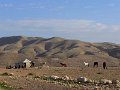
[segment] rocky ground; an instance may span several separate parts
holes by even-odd
[[[1,68],[0,71],[0,82],[4,82],[5,83],[9,86],[13,87],[17,90],[120,90],[120,71],[119,67],[114,67],[116,68],[110,67],[106,70],[104,70],[100,67],[96,68],[84,67],[84,68],[64,67],[44,67],[41,69],[32,68],[30,69],[5,69]]]

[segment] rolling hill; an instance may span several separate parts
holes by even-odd
[[[64,62],[66,61],[69,65],[73,64],[73,65],[79,61],[86,61],[91,62],[92,60],[95,61],[99,61],[103,60],[114,63],[114,64],[119,62],[120,56],[120,45],[112,43],[105,42],[101,43],[95,43],[85,42],[77,40],[70,40],[58,37],[46,38],[38,37],[34,37],[16,36],[12,36],[8,37],[4,37],[0,38],[0,65],[5,65],[12,64],[19,61],[23,60],[24,58],[28,58],[32,59],[36,61],[40,61],[36,59],[47,58],[48,59],[54,58],[58,58],[64,61]],[[72,62],[67,62],[68,60]],[[49,62],[51,62],[50,60]]]

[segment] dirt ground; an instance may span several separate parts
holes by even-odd
[[[103,78],[111,80],[116,79],[120,80],[120,68],[118,67],[107,67],[109,68],[105,70],[100,67],[96,68],[88,67],[81,68],[77,67],[44,67],[41,69],[34,68],[26,69],[6,69],[0,68],[0,74],[7,73],[12,74],[12,76],[0,76],[0,81],[3,82],[4,82],[13,87],[17,89],[15,90],[90,90],[88,86],[88,89],[82,89],[84,88],[82,87],[78,88],[74,87],[71,87],[55,83],[53,83],[43,80],[36,79],[32,79],[32,77],[31,76],[40,76],[46,75],[49,76],[53,75],[60,76],[60,77],[68,75],[66,76],[70,77],[74,79],[77,79],[79,77],[85,77],[89,78],[93,80],[98,80]],[[31,75],[30,77],[30,73]],[[87,88],[87,86],[85,87]]]

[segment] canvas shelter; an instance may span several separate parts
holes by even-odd
[[[23,62],[26,68],[30,68],[31,66],[31,61],[29,59],[25,59]]]

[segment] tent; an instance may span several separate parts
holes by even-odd
[[[30,68],[31,66],[31,61],[29,59],[25,59],[23,62],[26,68]]]

